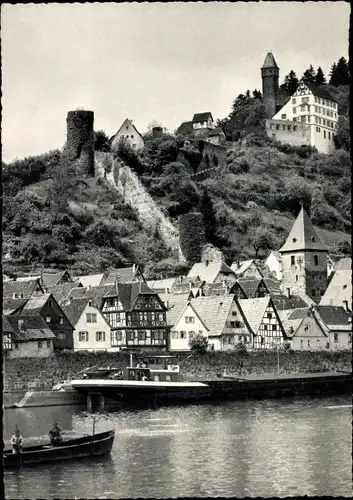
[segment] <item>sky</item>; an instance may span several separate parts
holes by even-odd
[[[268,50],[272,50],[280,70],[280,83],[292,68],[299,78],[311,63],[316,68],[320,65],[327,76],[332,64],[342,56],[348,58],[349,4],[344,2],[209,2],[178,2],[174,3],[123,3],[2,5],[1,22],[2,64],[2,157],[5,162],[63,147],[66,139],[66,116],[68,111],[80,108],[95,111],[94,130],[102,129],[111,137],[126,118],[131,119],[142,134],[154,119],[172,132],[181,122],[191,120],[194,113],[211,111],[214,119],[226,117],[236,96],[248,89],[262,89],[260,68]]]

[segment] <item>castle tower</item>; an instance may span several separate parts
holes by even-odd
[[[272,118],[276,113],[276,108],[277,100],[279,96],[279,69],[272,53],[273,52],[268,52],[261,68],[262,82],[262,86],[263,102],[265,107],[266,113],[267,118]]]
[[[93,111],[81,110],[77,110],[73,111],[69,111],[67,115],[67,139],[65,147],[65,152],[69,160],[75,167],[76,172],[78,176],[93,177],[94,175],[94,131],[93,127],[94,121],[94,115]]]
[[[283,290],[286,294],[297,295],[307,295],[318,303],[325,291],[327,286],[327,248],[324,246],[314,228],[305,209],[302,207],[298,216],[291,229],[286,241],[279,251],[281,255],[283,276],[282,285]]]

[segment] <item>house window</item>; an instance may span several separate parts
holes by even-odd
[[[261,340],[260,341],[262,346],[264,343],[264,337],[262,336],[260,338]]]
[[[61,315],[58,319],[58,324],[63,324],[64,323],[64,319]]]
[[[134,135],[131,135],[131,139],[135,138],[134,137]]]
[[[300,342],[300,347],[303,348],[303,339],[301,339]]]
[[[348,311],[348,302],[349,301],[345,300],[343,302],[345,310]]]
[[[267,312],[267,318],[271,319],[272,317],[272,312]]]
[[[116,331],[115,334],[115,340],[119,342],[121,342],[123,339],[123,335],[121,331]]]
[[[268,325],[265,324],[264,327],[264,331],[267,331],[268,329]]]
[[[288,131],[292,130],[291,129],[291,126],[289,124],[287,127]]]
[[[178,331],[172,331],[171,334],[171,338],[173,339],[177,339],[178,337]]]
[[[47,342],[47,348],[50,348],[51,346],[51,342],[49,339]]]
[[[296,108],[293,108],[293,114],[296,114]]]
[[[316,266],[320,265],[319,264],[318,256],[316,255],[314,255],[314,265]]]
[[[308,331],[309,329],[308,325],[307,324],[304,328],[304,331]]]
[[[96,323],[97,321],[97,314],[95,313],[87,313],[86,315],[86,319],[87,323]]]
[[[282,114],[281,117],[282,120],[285,120],[286,118],[286,114]]]
[[[184,331],[180,331],[180,339],[182,339],[186,338],[186,332]]]
[[[86,331],[80,331],[79,334],[79,342],[88,342],[89,336],[88,332]]]
[[[298,281],[298,275],[295,276],[296,282]]]
[[[97,331],[96,334],[96,341],[99,342],[104,342],[105,340],[105,332]]]
[[[320,132],[321,128],[320,130],[320,127],[316,127],[316,131],[319,132]]]
[[[46,322],[49,323],[51,322],[51,317],[50,316],[46,316]]]
[[[311,342],[309,338],[307,342],[308,342],[308,347],[312,346],[311,345]]]
[[[237,311],[232,311],[232,316],[234,316],[232,317],[237,316]]]
[[[186,316],[185,319],[185,323],[193,323],[195,322],[195,318],[194,317],[190,317]]]
[[[277,326],[278,325],[274,324],[272,326],[272,331],[277,331]]]
[[[145,339],[146,341],[146,331],[144,330],[138,330],[138,340],[144,341]]]
[[[331,135],[329,130],[328,135],[328,139],[331,140]]]
[[[296,104],[296,98],[292,98],[292,103],[295,104]]]
[[[321,340],[317,339],[316,344],[317,348],[321,347],[320,346],[320,341]]]
[[[295,265],[295,256],[292,255],[291,258],[291,264],[292,266]]]
[[[38,341],[38,348],[42,348],[42,341]]]
[[[242,325],[240,321],[238,320],[236,320],[235,323],[235,328],[240,328]]]
[[[352,342],[352,333],[348,333],[348,344],[351,344]]]
[[[51,299],[49,299],[48,303],[48,307],[51,308],[53,307],[53,300]]]
[[[278,124],[276,124],[276,130],[279,130],[280,129],[280,125]]]
[[[93,304],[93,301],[90,300],[88,303],[91,308]]]
[[[323,131],[324,135],[324,139],[326,139],[326,131],[325,130]]]
[[[195,337],[196,333],[194,331],[190,331],[189,334],[189,339],[193,339]]]
[[[316,295],[316,290],[314,289],[312,289],[312,297],[315,297]]]
[[[338,343],[338,334],[336,333],[334,333],[334,343]]]

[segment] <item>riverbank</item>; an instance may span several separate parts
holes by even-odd
[[[210,352],[203,355],[191,354],[190,352],[174,354],[176,358],[175,363],[180,365],[181,375],[187,380],[211,380],[216,378],[221,374],[238,376],[251,375],[269,375],[278,373],[278,366],[280,373],[311,373],[319,371],[352,371],[352,351],[320,352],[297,351],[281,352],[278,356],[276,351],[251,351],[246,355],[234,352]],[[53,354],[50,358],[30,358],[5,360],[4,367],[4,391],[24,391],[49,390],[56,384],[79,377],[81,372],[88,367],[95,367],[112,366],[122,369],[129,365],[129,354],[121,352],[117,353],[101,352],[75,352],[67,351]]]

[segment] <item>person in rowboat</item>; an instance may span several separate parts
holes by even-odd
[[[58,423],[54,423],[50,431],[49,432],[49,436],[51,443],[53,446],[57,446],[61,444],[62,442],[62,430]]]
[[[11,441],[13,452],[13,454],[18,454],[22,452],[22,447],[23,439],[18,428],[16,428],[16,429],[12,437],[11,436]]]

